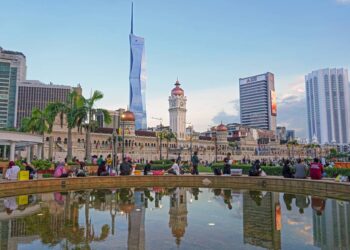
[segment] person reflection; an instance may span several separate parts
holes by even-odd
[[[232,209],[231,200],[232,200],[231,191],[230,189],[225,189],[224,192],[224,203],[227,204],[228,209],[232,210],[230,209]]]
[[[296,205],[299,209],[299,213],[302,214],[304,213],[304,209],[309,207],[310,203],[310,200],[308,196],[297,194],[299,195],[295,195],[296,201],[295,203]]]
[[[17,202],[15,197],[9,197],[4,200],[4,205],[6,209],[6,213],[9,215],[15,210],[17,209]]]
[[[198,200],[198,196],[200,192],[199,188],[191,188],[191,192],[194,197],[195,200]]]
[[[311,197],[311,206],[312,208],[316,213],[319,217],[320,216],[322,215],[325,208],[326,202],[326,200],[322,198],[318,197]]]
[[[215,196],[220,196],[222,191],[221,189],[215,188],[217,189],[213,189],[213,192]]]
[[[261,191],[249,191],[249,194],[252,200],[254,200],[257,206],[260,206],[261,204],[262,198],[263,196]]]
[[[292,205],[291,207],[293,199],[297,197],[293,194],[284,193],[283,198],[284,201],[286,206],[287,210],[291,211],[292,209]]]

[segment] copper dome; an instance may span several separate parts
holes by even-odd
[[[223,132],[227,131],[227,127],[223,124],[221,123],[219,126],[218,125],[216,130],[219,132]]]
[[[131,121],[131,122],[135,121],[135,116],[133,112],[129,111],[124,111],[126,112],[123,112],[121,117],[121,121]]]
[[[176,87],[172,89],[171,94],[171,95],[180,96],[184,96],[184,91],[180,86],[180,84],[178,80],[177,80],[175,84]]]

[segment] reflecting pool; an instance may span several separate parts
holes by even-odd
[[[192,188],[155,188],[144,188],[100,189],[25,195],[0,199],[0,249],[171,249],[336,249],[350,249],[350,202],[310,196],[269,192],[226,189]]]

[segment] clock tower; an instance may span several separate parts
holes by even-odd
[[[170,128],[176,135],[178,140],[184,140],[185,138],[186,126],[186,105],[187,99],[184,95],[184,91],[180,86],[180,84],[178,80],[177,80],[175,84],[175,88],[173,88],[171,92],[171,96],[169,98],[169,108],[170,124]]]

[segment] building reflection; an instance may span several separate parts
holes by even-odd
[[[244,239],[244,243],[268,249],[281,249],[281,233],[279,229],[280,225],[280,210],[279,197],[278,193],[267,192],[264,196],[261,191],[250,191],[243,193],[243,228],[244,230],[243,235]]]
[[[322,249],[350,249],[350,206],[349,202],[346,202],[334,200],[327,200],[327,204],[324,199],[316,197],[312,197],[311,201],[313,209],[313,229],[314,245]]]
[[[176,244],[179,246],[181,242],[181,238],[185,235],[186,228],[188,224],[187,223],[187,216],[188,212],[187,207],[187,190],[184,188],[176,188],[170,195],[169,219],[169,226],[171,229],[172,234],[176,239]]]
[[[134,199],[135,205],[128,215],[128,249],[131,250],[140,250],[145,249],[145,209],[143,200],[144,192],[141,190],[136,190],[134,193]]]

